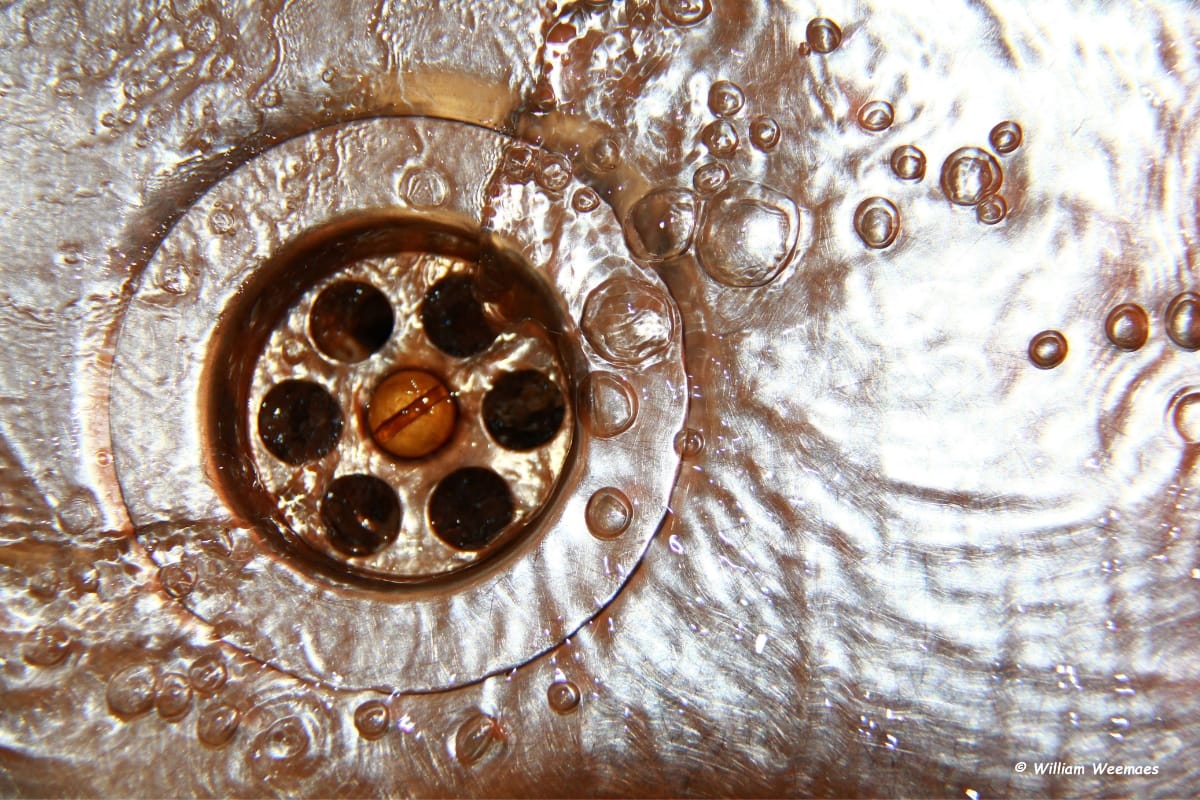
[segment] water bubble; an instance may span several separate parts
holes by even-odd
[[[878,132],[891,128],[895,118],[893,106],[889,102],[882,100],[873,100],[864,104],[859,110],[857,116],[857,121],[860,127],[867,131]]]
[[[689,26],[697,24],[710,15],[712,9],[710,0],[660,0],[660,7],[664,16],[672,23],[678,26]]]
[[[902,145],[894,150],[890,159],[890,164],[895,175],[902,180],[911,181],[919,181],[924,178],[926,171],[926,157],[923,151],[912,145]]]
[[[380,700],[369,700],[359,705],[355,712],[354,717],[355,726],[362,738],[369,740],[377,740],[387,733],[390,722],[390,714],[387,704]]]
[[[744,107],[745,97],[743,90],[736,84],[727,80],[718,80],[711,85],[708,96],[708,107],[713,114],[719,117],[726,117],[734,115]]]
[[[422,209],[435,209],[444,205],[449,195],[449,188],[446,178],[435,170],[428,168],[417,168],[409,172],[404,179],[401,191],[404,198],[412,206]]]
[[[145,713],[154,705],[156,693],[156,677],[153,669],[147,665],[135,665],[127,668],[117,673],[109,682],[106,693],[106,697],[110,710],[116,715],[123,718],[131,718]]]
[[[223,703],[206,708],[198,717],[196,727],[197,738],[206,746],[214,748],[222,747],[232,739],[240,724],[240,712],[232,706]]]
[[[616,141],[611,137],[602,137],[593,144],[591,151],[591,162],[594,169],[598,172],[607,172],[616,169],[620,162],[620,150]]]
[[[628,529],[633,515],[633,508],[629,499],[621,490],[608,486],[595,492],[589,500],[585,512],[585,518],[589,531],[599,539],[612,539],[618,537]]]
[[[576,212],[583,213],[588,213],[596,210],[601,205],[601,199],[596,191],[587,186],[579,189],[573,194],[572,201],[572,207]]]
[[[205,51],[216,41],[220,33],[220,26],[216,19],[208,15],[201,14],[189,21],[183,36],[184,42],[187,48],[197,51]]]
[[[626,240],[634,254],[642,260],[651,261],[662,261],[682,255],[691,244],[696,225],[699,199],[690,191],[685,189],[659,189],[650,192],[635,203],[629,213],[624,226]]]
[[[65,630],[56,626],[38,628],[31,633],[26,643],[23,655],[26,662],[32,665],[40,667],[52,667],[62,662],[70,652],[72,642],[70,637]]]
[[[575,683],[565,680],[559,680],[552,683],[547,690],[547,700],[552,710],[559,714],[569,714],[577,709],[581,700],[581,692]]]
[[[275,721],[255,738],[251,746],[249,758],[254,770],[262,780],[275,777],[275,771],[288,762],[297,761],[307,754],[312,744],[312,737],[306,723],[307,717],[289,715]]]
[[[78,536],[93,530],[100,520],[100,514],[97,502],[93,493],[85,488],[79,488],[73,492],[56,507],[56,515],[64,531],[69,534]]]
[[[985,198],[997,193],[1002,185],[1003,175],[1000,165],[990,153],[975,147],[964,147],[953,152],[944,162],[941,173],[941,184],[943,191],[949,200],[957,205],[972,206],[977,204]]]
[[[607,372],[592,372],[583,380],[580,390],[580,407],[585,423],[593,434],[601,438],[608,438],[622,433],[630,427],[636,418],[638,407],[637,398],[629,384],[620,376]]]
[[[196,581],[195,568],[190,564],[182,561],[163,566],[158,573],[159,582],[168,595],[175,598],[181,598],[189,594],[194,588]]]
[[[900,230],[900,214],[894,203],[884,197],[871,197],[861,202],[854,215],[854,228],[859,237],[869,248],[878,249],[889,247],[896,239]]]
[[[532,178],[536,154],[533,148],[525,144],[515,143],[506,147],[502,155],[501,168],[502,173],[511,181],[517,183],[523,183]]]
[[[1007,155],[1019,148],[1023,140],[1023,133],[1021,127],[1014,121],[1004,121],[994,126],[989,135],[989,141],[994,150],[1001,155]]]
[[[701,134],[701,140],[707,148],[716,158],[729,158],[735,153],[739,145],[739,138],[736,130],[730,122],[724,119],[718,119],[705,127]]]
[[[1008,213],[1007,203],[1001,195],[993,195],[983,199],[976,207],[976,215],[979,222],[986,225],[994,225],[1004,220]]]
[[[225,684],[228,677],[228,672],[223,660],[220,655],[213,653],[202,656],[193,663],[189,670],[189,679],[192,686],[199,692],[205,694],[210,694],[217,691]]]
[[[1200,295],[1186,290],[1173,298],[1168,305],[1165,316],[1166,328],[1169,337],[1178,347],[1191,351],[1200,349]]]
[[[698,430],[691,428],[685,428],[676,435],[674,442],[674,446],[677,453],[684,458],[692,458],[701,452],[704,446],[704,438],[702,433]]]
[[[781,138],[781,128],[776,120],[768,116],[759,116],[751,122],[749,133],[750,140],[753,146],[764,152],[772,150],[779,142]]]
[[[1047,330],[1037,334],[1031,339],[1028,349],[1028,354],[1032,363],[1040,369],[1051,369],[1060,365],[1066,357],[1068,350],[1068,342],[1061,332],[1053,330]]]
[[[179,298],[189,293],[196,284],[196,276],[188,265],[178,262],[168,262],[161,265],[154,278],[154,285],[164,294],[172,298]]]
[[[1105,333],[1110,342],[1121,350],[1135,351],[1141,348],[1147,340],[1149,332],[1149,318],[1147,312],[1139,305],[1128,303],[1115,306],[1105,320]]]
[[[192,700],[192,689],[187,676],[177,673],[167,673],[160,678],[155,706],[158,713],[164,720],[175,721],[183,717],[190,708]]]
[[[745,181],[738,181],[731,184],[711,201],[705,213],[698,237],[696,251],[701,265],[712,278],[729,286],[750,287],[765,285],[779,275],[792,255],[798,241],[800,230],[799,209],[790,198],[764,185]]]
[[[544,153],[539,163],[536,178],[539,185],[544,189],[551,192],[560,192],[568,186],[573,176],[573,170],[570,160],[564,155],[556,153]]]
[[[209,229],[213,233],[219,235],[228,235],[232,233],[236,226],[236,221],[234,213],[228,208],[217,206],[210,214],[208,220]]]
[[[730,171],[725,165],[717,162],[710,162],[699,167],[693,175],[693,185],[696,191],[703,195],[709,195],[718,191],[726,185],[730,178]]]
[[[504,735],[496,720],[485,714],[476,714],[461,725],[455,737],[455,756],[459,762],[466,766],[470,766],[481,760]]]
[[[1200,392],[1190,392],[1175,400],[1172,416],[1172,420],[1176,430],[1186,443],[1193,444],[1200,442]]]
[[[581,325],[588,342],[604,358],[614,364],[625,366],[645,365],[658,359],[669,347],[674,337],[677,323],[672,301],[660,288],[641,280],[615,278],[607,281],[590,293],[585,303]]]
[[[814,18],[808,24],[806,30],[806,41],[812,51],[822,54],[827,54],[837,49],[842,42],[843,34],[839,26],[831,20],[826,18]]]

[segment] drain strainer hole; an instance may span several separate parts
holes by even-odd
[[[318,350],[329,358],[346,363],[356,363],[364,360],[382,348],[392,334],[394,324],[393,309],[384,294],[370,285],[355,281],[340,281],[326,288],[317,298],[312,308],[309,323],[310,335]]]
[[[342,432],[343,420],[339,404],[324,388],[313,382],[301,380],[286,380],[274,386],[263,399],[258,416],[258,431],[263,444],[272,455],[288,464],[297,465],[313,461],[326,456],[335,446]]]
[[[377,553],[394,541],[399,533],[401,518],[401,506],[395,491],[384,481],[370,475],[356,474],[337,478],[330,485],[322,500],[320,514],[331,545],[341,552],[351,556],[363,556]]]
[[[496,334],[486,317],[481,303],[476,295],[474,281],[470,275],[453,274],[444,278],[429,289],[424,298],[421,311],[421,318],[427,336],[434,345],[447,354],[461,359],[483,351],[494,341]]]
[[[559,431],[565,415],[565,402],[561,390],[542,373],[535,370],[523,370],[502,375],[483,401],[483,416],[488,432],[497,443],[510,450],[530,450],[551,441]]]
[[[498,474],[485,468],[469,467],[452,473],[440,482],[430,499],[429,516],[434,531],[440,539],[456,549],[472,551],[482,549],[491,543],[510,523],[514,516],[514,505],[508,485]]]

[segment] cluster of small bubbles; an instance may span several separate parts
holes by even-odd
[[[401,191],[404,198],[412,206],[422,209],[435,209],[444,205],[449,195],[449,187],[446,178],[434,169],[428,168],[419,168],[411,171],[405,176]]]
[[[592,372],[585,378],[580,387],[580,409],[589,429],[596,437],[609,438],[622,433],[630,427],[636,418],[638,409],[637,398],[629,384],[621,376],[607,372]]]
[[[181,598],[189,594],[194,588],[196,581],[195,569],[189,563],[181,561],[163,566],[158,573],[159,582],[168,595],[175,598]]]
[[[572,178],[573,172],[570,160],[564,155],[556,153],[544,153],[539,162],[536,178],[538,184],[544,189],[550,192],[561,192],[568,186]]]
[[[731,175],[729,170],[725,165],[718,162],[711,162],[698,167],[693,176],[693,186],[697,192],[703,195],[711,195],[722,189],[730,179]]]
[[[1028,349],[1028,354],[1031,362],[1040,369],[1052,369],[1060,365],[1066,357],[1068,350],[1068,343],[1063,334],[1054,330],[1047,330],[1037,334],[1031,339]]]
[[[884,249],[894,243],[899,233],[901,223],[899,211],[893,202],[883,197],[871,197],[861,202],[857,208],[854,217],[854,229],[865,245],[873,249]]]
[[[713,9],[710,0],[660,0],[660,7],[664,16],[675,25],[684,27],[695,25],[707,18]]]
[[[702,450],[704,446],[704,438],[701,431],[691,428],[685,428],[676,435],[674,442],[674,446],[677,453],[684,458],[692,458],[699,454]]]
[[[777,121],[770,116],[759,116],[751,122],[749,133],[751,144],[758,149],[765,152],[771,150],[777,146],[781,138],[781,130]]]
[[[824,54],[832,52],[838,48],[842,42],[843,34],[839,26],[829,18],[819,18],[811,19],[806,28],[806,42],[813,52]]]
[[[70,636],[62,628],[55,626],[36,628],[29,636],[25,646],[23,655],[26,662],[37,667],[50,667],[58,665],[66,658],[70,651],[72,643]]]
[[[166,721],[176,721],[185,716],[190,708],[192,700],[192,688],[187,676],[177,673],[167,673],[160,677],[155,705],[157,712]]]
[[[1023,140],[1023,133],[1021,127],[1014,121],[1003,121],[995,126],[990,132],[989,141],[993,149],[1001,155],[1007,155],[1019,148]]]
[[[612,487],[606,487],[595,492],[589,500],[585,510],[585,521],[590,532],[598,538],[607,540],[618,537],[628,529],[633,517],[633,507],[627,496],[619,489]]]
[[[464,722],[457,731],[454,743],[455,758],[465,766],[470,766],[480,761],[504,735],[498,722],[489,715],[478,713]]]
[[[1005,219],[1008,213],[1007,204],[1003,197],[997,194],[984,198],[976,207],[976,214],[978,222],[988,225],[996,225]]]
[[[188,674],[190,683],[195,690],[203,694],[211,694],[217,691],[226,683],[228,676],[228,671],[221,656],[215,653],[211,653],[198,658],[191,666]]]
[[[283,346],[282,353],[285,360],[292,364],[298,363],[307,354],[307,349],[301,341],[296,339],[288,339]]]
[[[581,700],[581,692],[576,684],[567,680],[555,680],[549,687],[547,691],[547,700],[552,710],[559,714],[570,714],[579,707]]]
[[[799,238],[801,221],[798,208],[790,198],[762,184],[746,181],[732,183],[710,202],[698,235],[696,251],[701,265],[711,278],[729,286],[747,288],[765,285],[777,277],[791,258]]]
[[[735,115],[744,107],[745,97],[743,90],[736,84],[727,80],[718,80],[711,85],[708,96],[708,107],[713,114],[718,117],[727,117]]]
[[[691,244],[696,226],[699,203],[695,195],[687,189],[659,189],[650,192],[635,203],[628,214],[624,227],[627,241],[636,256],[647,261],[662,261],[682,255]]]
[[[1108,315],[1105,322],[1105,333],[1109,341],[1119,349],[1132,352],[1138,350],[1146,343],[1149,333],[1149,318],[1147,312],[1137,304],[1126,303],[1116,306]]]
[[[377,740],[387,733],[390,723],[390,714],[387,704],[381,700],[373,699],[364,702],[357,707],[354,714],[354,723],[361,737],[368,740]]]
[[[729,158],[735,154],[740,143],[739,137],[735,128],[728,120],[718,119],[705,127],[701,134],[701,140],[712,155],[719,158]]]
[[[209,747],[219,748],[225,745],[232,739],[240,724],[241,713],[233,706],[223,703],[218,703],[205,708],[197,718],[196,733],[200,742]]]
[[[862,129],[871,132],[880,132],[886,130],[892,126],[895,119],[894,109],[890,102],[882,100],[872,100],[862,105],[857,114],[857,122]]]
[[[130,718],[138,716],[150,710],[156,700],[156,677],[153,669],[147,665],[135,665],[122,670],[110,679],[106,693],[106,700],[111,711],[117,716],[123,718]]]
[[[220,33],[220,26],[216,19],[208,15],[201,14],[189,21],[184,34],[184,43],[190,50],[203,51],[209,48],[217,39]]]
[[[901,145],[892,152],[890,159],[891,167],[894,173],[899,179],[909,181],[922,181],[926,172],[926,157],[923,151],[912,145]]]
[[[215,207],[209,216],[208,221],[209,227],[213,234],[222,235],[228,235],[232,233],[236,226],[236,220],[233,211],[224,207]]]
[[[1200,295],[1190,291],[1185,291],[1173,298],[1168,305],[1165,316],[1166,330],[1171,340],[1180,348],[1191,351],[1200,349]]]
[[[998,192],[1004,179],[1000,165],[990,153],[975,147],[965,147],[957,150],[949,155],[943,165],[941,173],[941,185],[944,193],[952,203],[965,206],[974,206]]]
[[[653,362],[668,349],[674,337],[676,322],[672,301],[660,288],[641,280],[616,278],[606,281],[590,293],[585,301],[581,325],[588,342],[604,358],[614,364],[625,366],[634,366]]]
[[[596,210],[601,205],[601,199],[596,191],[588,187],[582,187],[573,194],[572,201],[572,207],[576,212],[583,213],[589,213]]]
[[[524,183],[532,177],[535,160],[535,152],[533,148],[527,145],[519,143],[514,143],[505,148],[502,157],[501,171],[511,181],[517,183]]]
[[[596,172],[608,172],[616,169],[620,162],[620,149],[615,139],[611,137],[602,137],[595,142],[591,149],[591,164]]]

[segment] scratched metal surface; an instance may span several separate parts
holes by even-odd
[[[1200,567],[1194,470],[1200,433],[1200,321],[1178,294],[1197,289],[1199,14],[1191,3],[782,3],[688,0],[539,3],[93,3],[5,2],[0,10],[0,157],[3,161],[0,370],[0,791],[24,795],[461,795],[1178,796],[1195,792]],[[180,604],[132,528],[119,487],[107,412],[112,359],[126,302],[171,224],[208,189],[270,145],[336,122],[397,114],[464,120],[561,152],[625,225],[630,247],[656,268],[681,310],[691,399],[671,513],[622,592],[562,645],[511,670],[451,690],[423,694],[302,679],[250,658]],[[1156,765],[1153,776],[1018,774],[1016,761]],[[1104,319],[1122,302],[1145,310],[1150,334],[1136,349],[1137,314],[1108,337]],[[488,649],[495,633],[460,618],[446,622],[463,649]],[[916,145],[928,159],[922,181],[890,163],[897,146]],[[1041,330],[1061,331],[1068,353],[1054,369],[1052,348],[1028,349]],[[818,15],[841,26],[839,47],[807,29]],[[1024,132],[1016,150],[988,134],[1008,119]],[[276,628],[306,609],[285,596],[272,611]],[[553,585],[539,581],[525,601],[552,604]],[[964,146],[992,151],[969,162],[945,163]],[[715,80],[732,81],[737,90],[709,101]]]

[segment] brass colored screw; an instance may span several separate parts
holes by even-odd
[[[457,416],[457,410],[448,388],[441,380],[425,371],[409,369],[392,373],[376,390],[368,407],[368,423],[376,442],[387,451],[401,458],[414,459],[429,455],[446,442],[452,434]]]

